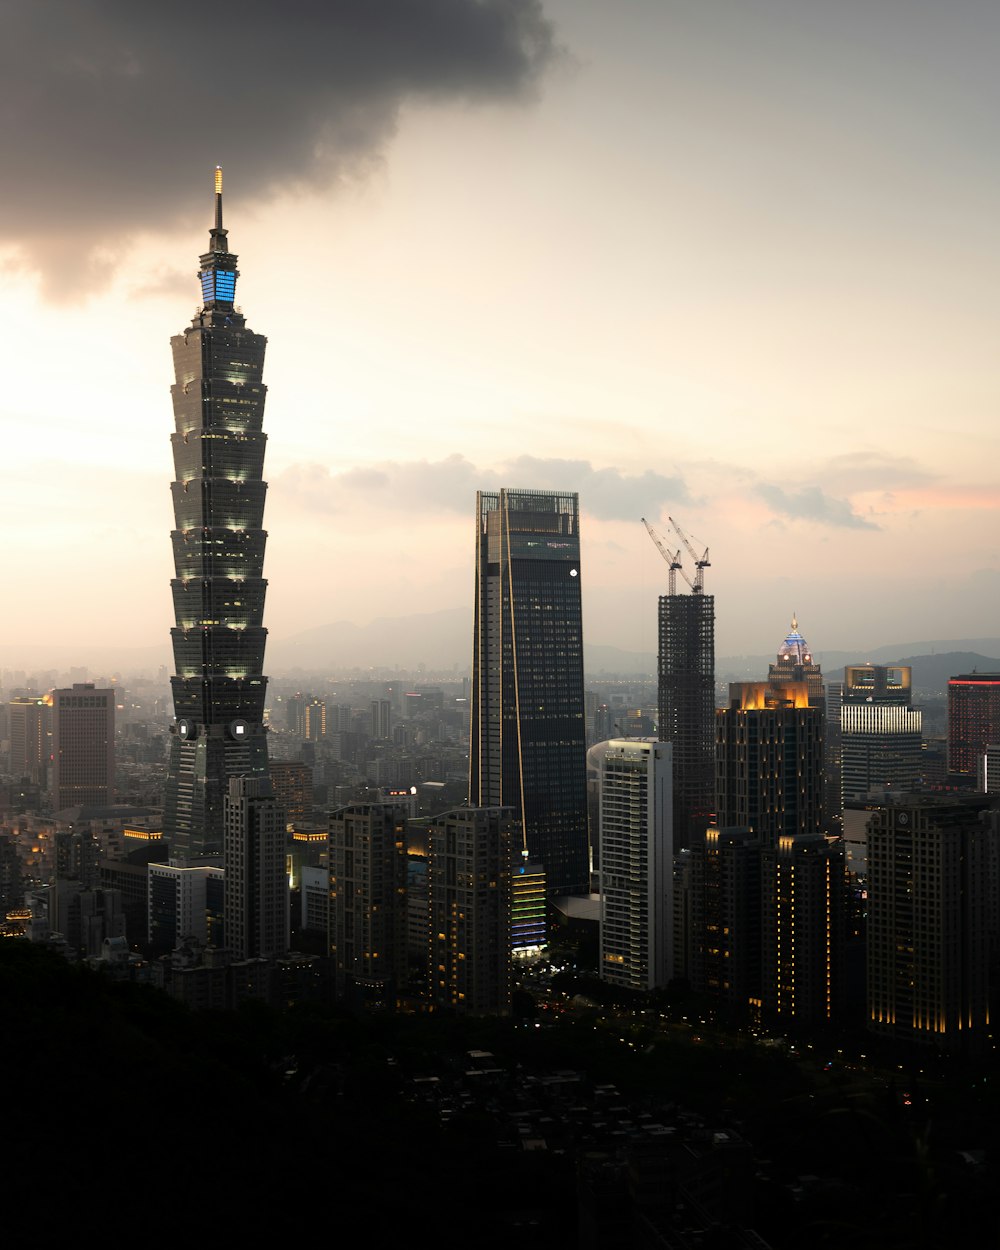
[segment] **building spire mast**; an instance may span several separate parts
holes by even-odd
[[[238,276],[237,257],[231,253],[228,241],[228,232],[223,224],[222,190],[223,184],[221,166],[216,166],[214,176],[215,209],[214,224],[211,228],[209,251],[201,256],[199,275],[202,285],[204,307],[200,316],[217,314],[224,320],[228,318],[227,324],[233,324],[235,289]]]
[[[215,212],[214,227],[210,230],[211,248],[212,253],[228,253],[227,231],[223,225],[223,207],[222,200],[223,178],[221,166],[216,166],[214,176],[215,206]]]

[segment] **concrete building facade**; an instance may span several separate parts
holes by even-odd
[[[407,974],[407,822],[401,809],[388,804],[364,803],[343,807],[331,813],[329,823],[329,947],[338,997],[350,997],[369,1006],[392,1007]]]
[[[286,835],[284,811],[274,796],[269,780],[259,777],[235,777],[230,780],[224,811],[224,839],[223,856],[225,875],[224,920],[226,945],[236,960],[279,957],[288,951],[290,924],[288,880],[286,866]]]
[[[469,807],[455,809],[428,821],[428,915],[429,923],[428,980],[432,1000],[441,1006],[471,1015],[507,1015],[511,1006],[511,870],[516,813],[505,807]]]
[[[615,739],[608,742],[602,763],[599,829],[601,856],[601,909],[599,974],[604,981],[630,989],[647,991],[665,986],[673,974],[673,831],[672,746],[656,740]]]
[[[115,691],[111,689],[96,689],[92,683],[76,683],[69,689],[52,690],[52,746],[51,791],[54,811],[74,807],[108,807],[114,803],[115,769]]]
[[[987,795],[960,799],[932,796],[905,796],[870,813],[868,830],[868,1028],[877,1034],[924,1044],[953,1053],[978,1054],[985,1049],[988,1037],[990,941],[996,930],[998,821]]]

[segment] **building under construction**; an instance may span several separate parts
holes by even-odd
[[[714,596],[704,594],[704,569],[709,566],[707,549],[699,560],[677,522],[670,522],[693,559],[696,572],[691,580],[680,565],[680,551],[669,552],[647,521],[646,527],[670,568],[668,594],[659,598],[658,639],[658,738],[673,745],[673,795],[674,845],[678,848],[690,845],[692,832],[710,824],[715,802],[715,725]],[[680,571],[690,588],[690,593],[678,594],[675,572]]]

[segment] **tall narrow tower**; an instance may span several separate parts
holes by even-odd
[[[352,998],[355,1003],[392,1008],[407,974],[407,827],[404,808],[382,803],[359,803],[330,812],[328,854],[330,891],[329,924],[329,949],[337,996]]]
[[[289,946],[289,918],[288,883],[285,864],[285,816],[267,777],[234,777],[229,782],[224,808],[224,919],[226,944],[236,959],[274,958],[286,954]]]
[[[12,777],[18,780],[26,779],[34,784],[44,784],[51,755],[52,696],[30,695],[12,699],[8,705],[10,752],[9,768]]]
[[[673,974],[673,892],[671,886],[673,867],[671,774],[671,746],[652,739],[616,739],[609,742],[602,764],[600,806],[601,904],[599,976],[605,981],[633,990],[648,991],[665,986]]]
[[[266,584],[262,575],[266,534],[262,527],[266,485],[262,479],[266,436],[261,432],[266,390],[261,379],[267,339],[250,331],[234,302],[238,273],[223,224],[221,170],[215,172],[215,223],[199,271],[203,303],[189,327],[171,340],[176,378],[172,391],[176,430],[172,436],[175,476],[172,488],[175,523],[172,539],[176,575],[172,587],[176,623],[171,632],[176,669],[172,682],[175,713],[164,814],[164,834],[175,857],[222,853],[225,803],[230,777],[266,777],[269,768],[263,716],[266,680],[262,673],[266,632],[262,623]]]
[[[671,593],[659,599],[658,700],[658,739],[673,744],[673,822],[675,845],[688,847],[694,834],[708,825],[715,805],[715,716],[714,597],[698,592],[687,594]]]
[[[764,1009],[772,1018],[816,1025],[835,1012],[839,985],[844,892],[843,863],[839,844],[822,836],[823,786],[823,711],[810,703],[808,680],[790,681],[781,677],[769,681],[730,684],[730,706],[717,712],[717,800],[720,831],[706,837],[701,857],[702,895],[692,906],[704,926],[695,937],[707,988],[730,999],[746,990],[758,955],[744,944],[759,939],[760,995]],[[743,945],[736,954],[742,977],[727,985],[713,959],[726,937],[737,939],[720,915],[718,904],[731,908],[734,875],[716,891],[711,877],[716,871],[743,872],[748,892],[757,890],[751,858],[760,856],[760,927],[758,932],[744,922],[740,926]],[[749,828],[760,849],[756,852],[749,843],[720,845],[725,826]],[[714,847],[724,852],[712,864]],[[721,919],[725,933],[712,931]]]
[[[485,807],[512,806],[522,821],[523,849],[544,866],[550,894],[585,894],[589,879],[578,495],[569,493],[505,489],[477,494],[476,588],[470,750],[470,804]]]
[[[482,806],[456,809],[433,818],[428,825],[428,967],[430,992],[434,1001],[466,1015],[507,1015],[511,1007],[511,877],[515,815],[511,808]]]

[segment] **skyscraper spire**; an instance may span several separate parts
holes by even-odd
[[[772,682],[807,682],[810,705],[823,706],[825,695],[823,679],[820,667],[813,659],[807,641],[798,628],[797,613],[792,614],[791,627],[779,646],[775,662],[769,665],[768,679]]]
[[[171,632],[176,669],[172,682],[175,712],[164,813],[165,836],[175,857],[221,852],[223,837],[223,805],[230,777],[266,777],[269,769],[263,717],[266,679],[262,674],[265,641],[263,560],[266,540],[263,519],[266,485],[262,479],[266,439],[262,426],[266,389],[261,379],[267,339],[250,331],[234,304],[237,257],[228,251],[221,207],[221,170],[216,170],[215,217],[210,251],[201,256],[199,275],[204,303],[187,330],[171,339],[176,379],[172,391],[176,429],[172,437],[175,477],[172,487],[175,527],[172,536],[175,570],[172,588],[176,623]]]
[[[803,635],[799,632],[797,618],[797,614],[793,613],[790,631],[786,635],[779,649],[778,656],[779,663],[787,661],[798,664],[812,664],[812,658],[806,641]]]
[[[221,231],[223,227],[222,214],[222,204],[223,178],[221,166],[216,166],[214,183],[216,199],[216,208],[215,227],[216,231]]]
[[[225,324],[235,297],[236,280],[239,275],[236,265],[237,257],[229,251],[228,232],[223,225],[222,190],[222,167],[215,167],[215,208],[214,225],[210,230],[210,248],[200,259],[199,278],[201,282],[205,309],[218,309],[223,315],[220,321]]]

